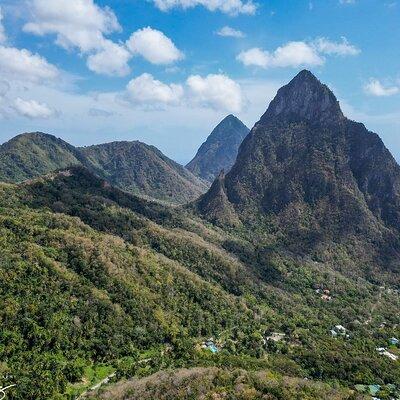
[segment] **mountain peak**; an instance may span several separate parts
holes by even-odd
[[[235,116],[230,114],[221,121],[214,129],[207,139],[201,146],[192,161],[188,163],[187,167],[191,172],[205,180],[211,182],[216,178],[221,170],[229,171],[236,159],[238,149],[243,140],[247,136],[249,129]]]
[[[338,101],[334,94],[326,85],[322,83],[308,70],[302,70],[286,85],[281,88],[265,113],[262,117],[260,122],[264,123],[272,119],[282,119],[289,122],[299,121],[303,120],[319,122],[325,122],[336,121],[344,118]]]

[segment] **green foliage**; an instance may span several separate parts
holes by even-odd
[[[15,382],[17,386],[7,396],[13,400],[70,398],[104,378],[88,372],[101,365],[116,372],[116,379],[146,376],[167,368],[204,367],[238,368],[250,371],[268,370],[283,376],[323,380],[334,388],[337,383],[349,387],[355,384],[388,384],[400,381],[400,364],[379,355],[374,348],[388,345],[387,338],[400,336],[398,308],[400,304],[398,293],[340,273],[329,265],[296,258],[277,250],[270,235],[274,228],[247,231],[246,227],[222,230],[205,224],[188,212],[147,202],[108,186],[83,169],[77,168],[20,186],[0,185],[0,291],[0,367],[3,385]],[[280,398],[294,394],[280,382],[267,393],[249,384],[249,389]],[[331,338],[329,330],[338,323],[347,327],[350,338]],[[217,354],[201,350],[201,342],[213,336],[220,350]],[[265,338],[273,332],[285,333],[282,342],[272,343]],[[333,301],[324,301],[316,289],[329,289]],[[303,398],[318,398],[318,391],[306,387]],[[225,390],[232,390],[230,381]]]
[[[54,172],[58,170],[76,166],[85,167],[98,176],[105,179],[108,183],[127,191],[148,198],[160,200],[168,203],[181,204],[193,200],[207,190],[207,185],[183,167],[167,157],[156,148],[137,141],[131,142],[117,142],[81,148],[77,148],[51,135],[37,132],[20,135],[0,146],[0,181],[9,182],[20,182]]]

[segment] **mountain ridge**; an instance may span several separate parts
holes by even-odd
[[[77,165],[82,165],[101,177],[109,180],[111,184],[140,195],[158,200],[179,204],[193,200],[206,191],[207,187],[206,183],[197,178],[182,166],[171,160],[155,147],[136,141],[115,142],[79,148],[73,146],[61,139],[49,134],[37,132],[18,135],[0,146],[0,180],[7,182],[20,182],[30,179],[61,169]],[[115,149],[114,153],[109,149]]]

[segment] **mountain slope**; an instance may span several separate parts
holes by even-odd
[[[137,141],[131,142],[117,142],[81,148],[77,148],[51,135],[37,132],[19,135],[0,146],[0,181],[16,183],[41,176],[56,170],[78,165],[84,166],[97,175],[108,180],[112,184],[124,190],[149,198],[179,204],[194,200],[207,190],[207,184],[196,177],[182,166],[171,160],[154,147]]]
[[[11,182],[19,182],[45,174],[51,171],[68,167],[72,165],[79,165],[82,161],[82,156],[78,150],[64,141],[51,135],[36,132],[19,135],[0,146],[0,181]]]
[[[116,142],[86,147],[80,149],[87,159],[89,164],[94,170],[101,171],[101,176],[109,181],[113,185],[130,192],[170,202],[185,203],[198,197],[208,188],[204,183],[183,167],[170,159],[153,146],[149,146],[138,141],[132,142]]]
[[[193,160],[188,163],[186,168],[196,175],[208,181],[212,182],[223,169],[226,172],[230,170],[236,159],[238,149],[243,140],[250,131],[239,119],[232,115],[230,115],[223,119],[208,137],[206,141],[202,144]]]
[[[308,71],[302,71],[287,85],[280,89],[268,109],[241,145],[236,163],[220,183],[225,195],[224,204],[209,192],[198,202],[201,214],[217,222],[214,213],[208,213],[207,209],[227,209],[245,224],[266,222],[268,231],[279,232],[279,244],[286,246],[297,254],[309,254],[319,257],[323,260],[334,259],[338,253],[343,253],[347,259],[360,265],[347,272],[356,273],[357,268],[364,268],[363,274],[375,279],[383,272],[398,273],[400,269],[400,248],[398,239],[400,216],[400,168],[377,135],[368,131],[363,125],[344,118],[334,94]]]
[[[0,303],[6,305],[0,309],[1,365],[0,385],[16,382],[18,386],[7,394],[13,400],[77,398],[76,385],[84,385],[91,370],[97,367],[115,370],[117,378],[143,377],[163,369],[188,368],[210,366],[268,371],[286,376],[339,382],[346,387],[361,382],[393,383],[400,380],[400,366],[376,352],[389,338],[400,335],[398,308],[400,301],[398,294],[361,280],[349,279],[327,264],[298,259],[282,254],[242,229],[228,230],[215,229],[181,208],[169,207],[137,197],[112,186],[86,169],[78,166],[17,185],[0,184]],[[351,331],[351,340],[333,339],[328,331],[340,322]],[[215,356],[201,348],[201,343],[212,335],[222,350]],[[264,340],[272,332],[285,332],[285,340],[277,345]],[[332,290],[332,302],[323,301],[315,290],[323,287]],[[384,329],[378,328],[383,320],[386,324]]]

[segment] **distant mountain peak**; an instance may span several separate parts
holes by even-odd
[[[316,122],[330,122],[339,120],[344,118],[338,101],[334,94],[326,85],[322,83],[308,70],[303,70],[297,75],[286,85],[279,89],[277,95],[271,103],[266,112],[262,117],[260,122],[263,123],[272,119],[282,119],[289,122],[294,121],[304,120]]]
[[[238,149],[243,140],[247,136],[249,129],[235,116],[231,114],[223,119],[214,129],[205,142],[202,144],[193,160],[186,166],[191,172],[205,180],[212,182],[218,175],[221,170],[229,171],[236,159]]]

